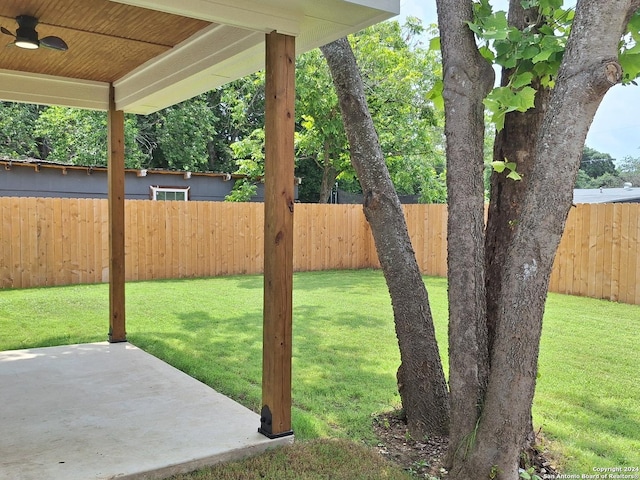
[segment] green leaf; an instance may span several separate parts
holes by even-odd
[[[539,1],[537,0],[521,0],[521,5],[523,9],[527,9],[539,6]]]
[[[497,63],[501,66],[507,69],[515,68],[518,60],[516,56],[509,53],[509,54],[496,58],[496,63]]]
[[[507,175],[507,178],[517,181],[519,181],[523,178],[514,170]]]
[[[521,479],[526,480],[531,480],[531,475],[527,472],[523,470],[521,470],[519,475]]]
[[[496,126],[497,131],[501,131],[503,129],[504,125],[506,111],[504,99],[499,98],[504,94],[505,89],[508,93],[508,88],[504,87],[494,88],[484,100],[483,102],[488,110],[492,113],[491,120]]]
[[[546,35],[553,36],[555,35],[555,31],[554,28],[549,25],[544,25],[540,26],[538,30],[540,34]]]
[[[521,31],[517,29],[513,28],[511,29],[510,29],[507,36],[509,41],[515,43],[517,43],[521,41],[523,36]]]
[[[478,49],[481,56],[491,63],[493,63],[495,56],[493,52],[489,47],[485,45],[486,46],[482,46]]]
[[[490,163],[490,164],[495,171],[499,173],[501,173],[505,170],[506,166],[505,162],[503,161],[494,161]]]
[[[510,173],[506,177],[517,181],[523,179],[516,171],[516,162],[510,162],[506,161],[494,161],[490,163],[491,166],[496,173],[501,173],[508,169]]]
[[[306,129],[307,130],[312,130],[314,126],[315,122],[314,117],[309,115],[301,115],[302,120],[301,123],[302,127]]]
[[[540,77],[540,83],[543,87],[548,88],[554,88],[555,84],[555,82],[551,76],[550,75],[547,75]]]
[[[563,0],[539,0],[539,4],[541,9],[551,9],[553,10],[561,8],[563,3]]]
[[[494,44],[494,48],[498,56],[506,56],[513,51],[514,44],[511,42],[507,40],[504,40],[500,41],[496,41]]]
[[[441,43],[440,38],[441,37],[437,36],[431,39],[429,43],[429,50],[439,52],[441,49]]]
[[[511,89],[508,87],[497,87],[492,90],[489,94],[487,98],[493,101],[497,102],[498,105],[509,105],[512,95],[513,95]]]
[[[634,15],[631,18],[629,22],[627,27],[627,31],[632,33],[632,35],[635,33],[640,32],[640,11],[636,11]]]
[[[531,84],[533,77],[533,72],[523,72],[511,78],[511,86],[515,89],[521,88]]]
[[[531,59],[537,56],[540,52],[540,48],[536,45],[532,44],[525,47],[521,54],[520,53],[521,58],[527,59]]]
[[[471,22],[467,22],[467,24],[472,31],[477,35],[480,37],[483,37],[483,32],[482,28],[478,24]]]
[[[640,75],[640,54],[626,54],[622,53],[624,54],[619,55],[619,61],[621,66],[623,70],[623,80],[625,84],[639,77]]]
[[[483,26],[484,28],[483,38],[490,40],[503,40],[507,39],[510,28],[509,28],[506,16],[506,12],[502,11],[499,11],[485,19]]]
[[[435,108],[442,111],[444,110],[443,87],[443,80],[438,78],[435,82],[432,88],[427,94],[427,98],[433,102]]]
[[[484,19],[492,14],[492,7],[488,0],[482,0],[473,3],[474,13],[475,18]]]
[[[555,52],[551,50],[542,50],[536,55],[532,58],[533,63],[537,63],[548,60],[550,56]]]
[[[535,98],[536,90],[529,86],[526,86],[515,93],[512,105],[517,110],[521,112],[525,112],[529,109],[534,107]]]

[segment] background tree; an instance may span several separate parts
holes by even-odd
[[[212,141],[216,158],[210,157],[210,165],[212,170],[222,172],[233,172],[236,167],[236,158],[231,147],[233,143],[249,136],[255,129],[260,128],[264,125],[264,72],[258,72],[230,83],[208,94],[208,101],[217,119],[216,129],[217,133]]]
[[[346,170],[352,171],[349,161],[347,143],[336,95],[331,85],[331,77],[320,50],[315,49],[300,56],[296,64],[296,111],[298,115],[296,138],[296,174],[300,175],[302,171],[309,174],[319,177],[321,182],[315,182],[311,200],[320,203],[327,203],[335,182],[339,175],[344,175]],[[304,185],[312,185],[310,181],[305,180]]]
[[[247,85],[251,85],[253,75],[224,86],[149,115],[137,117],[139,131],[137,140],[147,155],[146,167],[151,168],[196,171],[233,172],[236,168],[231,145],[245,134],[243,127],[246,119],[251,119],[251,113],[247,113],[244,117],[237,114],[238,97],[243,97]]]
[[[632,14],[640,7],[640,0],[605,3],[594,0],[579,0],[574,11],[561,8],[561,0],[510,0],[508,17],[504,12],[493,13],[487,0],[450,2],[437,0],[443,59],[449,194],[449,231],[450,375],[452,422],[449,460],[451,475],[458,480],[483,478],[518,479],[518,459],[531,431],[531,407],[537,373],[537,359],[546,294],[552,265],[572,200],[572,196],[586,135],[599,103],[610,87],[623,79],[622,63],[626,80],[632,80],[639,72],[640,17]],[[502,137],[495,140],[494,163],[498,170],[493,175],[487,234],[483,236],[481,181],[483,117],[481,113],[484,96],[492,84],[490,71],[479,54],[503,66],[503,81],[486,99]],[[620,43],[630,21],[632,42]],[[489,44],[478,48],[472,31]],[[507,180],[507,174],[522,181]],[[466,196],[453,195],[461,190]]]
[[[50,106],[43,109],[36,120],[34,126],[34,137],[42,139],[41,158],[66,163],[81,165],[92,165],[107,166],[107,117],[105,112],[69,108],[57,106]],[[125,149],[126,153],[125,164],[128,168],[139,168],[144,160],[145,156],[136,140],[138,132],[136,118],[132,115],[125,115]]]
[[[442,203],[446,201],[444,140],[441,124],[441,114],[435,110],[429,94],[437,80],[436,76],[440,71],[439,56],[429,49],[422,46],[419,39],[426,32],[417,18],[409,17],[403,27],[397,22],[384,22],[352,36],[352,45],[361,73],[369,105],[385,160],[397,193],[418,195],[423,203]]]
[[[629,182],[635,187],[640,187],[640,157],[636,157],[626,156],[622,161],[619,168],[620,174],[621,179],[625,182]]]
[[[36,121],[42,108],[36,105],[5,102],[0,102],[0,155],[10,158],[17,159],[28,157],[40,158],[40,153],[38,147],[38,143],[33,133]]]
[[[203,94],[173,106],[164,109],[157,113],[154,128],[157,148],[152,151],[153,164],[164,168],[197,172],[210,170],[210,155],[209,146],[216,133],[216,127],[217,118],[207,100],[207,95]]]
[[[606,173],[613,174],[617,173],[613,158],[609,154],[600,152],[591,148],[585,146],[583,150],[580,166],[580,170],[584,171],[590,178],[596,178],[601,176]]]
[[[576,181],[576,188],[622,187],[622,181],[619,177],[619,173],[615,165],[615,160],[609,154],[600,152],[585,146],[583,152],[580,167]]]
[[[256,75],[252,75],[174,106],[146,116],[126,115],[125,134],[127,162],[127,167],[166,168],[180,170],[230,172],[236,168],[230,144],[242,138],[263,122],[263,94],[254,85]],[[31,157],[83,165],[104,165],[106,161],[106,122],[104,113],[56,106],[50,107],[16,103],[2,102],[0,106],[0,155],[15,158]],[[246,110],[238,115],[238,105],[246,106]],[[245,100],[246,95],[254,96],[261,100]]]

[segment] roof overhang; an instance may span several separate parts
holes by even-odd
[[[91,0],[95,9],[102,8],[104,13],[94,11],[94,17],[101,19],[100,29],[95,32],[86,31],[93,25],[84,18],[75,19],[73,15],[56,20],[53,13],[47,25],[48,9],[60,9],[61,2],[72,12],[74,4],[86,6],[86,0],[20,0],[0,7],[0,21],[8,29],[7,20],[29,8],[28,4],[37,4],[43,33],[69,38],[69,52],[31,52],[12,47],[7,54],[9,69],[2,60],[5,54],[0,51],[0,98],[4,100],[106,110],[108,105],[109,84],[113,82],[117,109],[133,113],[148,114],[215,88],[264,68],[265,34],[274,31],[296,37],[296,49],[299,54],[399,14],[399,0],[269,0],[142,0]],[[161,45],[162,35],[147,39],[143,33],[164,28],[170,30],[175,25],[176,33],[167,36],[181,41]],[[130,26],[131,34],[120,33],[124,21],[135,16],[142,18]],[[84,66],[88,62],[95,62],[97,68],[84,70],[70,68],[75,60]],[[108,25],[109,10],[121,16],[118,24]],[[101,40],[95,53],[90,52],[97,34]],[[113,52],[125,52],[109,57],[109,42],[113,42]],[[126,59],[126,52],[141,50],[137,56]],[[20,55],[31,55],[34,62],[25,63]],[[179,31],[192,31],[187,38],[180,39]],[[158,26],[144,24],[145,20],[158,22]],[[112,62],[113,68],[109,69],[101,62]],[[130,62],[120,66],[120,57]],[[74,51],[74,39],[79,50]]]

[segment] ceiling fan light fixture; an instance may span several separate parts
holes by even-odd
[[[39,46],[38,34],[35,29],[38,22],[34,17],[24,15],[17,17],[19,27],[16,32],[16,39],[14,43],[17,47],[28,49],[37,49]]]
[[[27,38],[22,38],[18,37],[14,42],[14,44],[18,47],[26,49],[37,49],[39,46],[39,42],[36,40],[31,39]]]
[[[64,51],[68,50],[68,46],[64,40],[56,36],[46,36],[40,40],[38,33],[35,29],[38,23],[38,19],[32,16],[26,15],[20,15],[15,19],[19,26],[15,34],[3,27],[0,27],[1,33],[12,37],[16,40],[11,44],[24,49],[35,50],[41,46],[60,51]]]

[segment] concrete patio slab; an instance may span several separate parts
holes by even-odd
[[[256,454],[269,448],[293,442],[293,437],[270,440],[256,432],[260,423],[258,415],[171,366],[128,343],[111,344],[99,343],[0,352],[0,479],[23,480],[158,479],[217,463]]]

